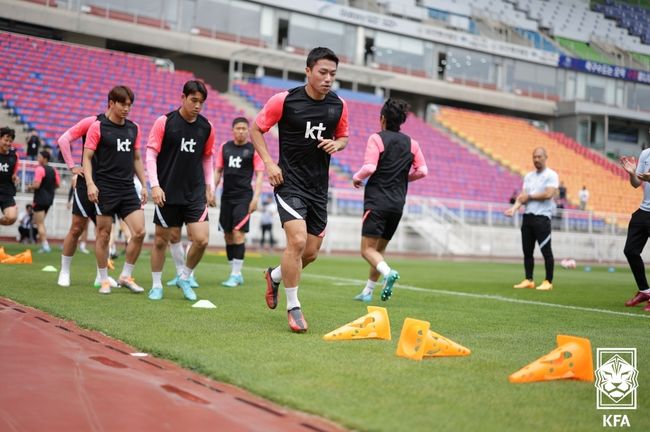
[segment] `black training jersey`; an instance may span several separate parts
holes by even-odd
[[[205,157],[211,157],[214,151],[215,135],[213,126],[204,116],[199,115],[194,122],[189,123],[175,110],[157,119],[150,133],[147,146],[158,153],[156,160],[158,181],[160,186],[165,191],[166,204],[182,205],[205,201],[205,179],[203,161]]]
[[[237,145],[232,140],[226,142],[219,147],[216,160],[216,166],[217,170],[223,170],[223,185],[222,200],[236,201],[241,200],[251,200],[253,195],[253,190],[251,184],[254,171],[264,171],[264,165],[260,157],[255,151],[253,144],[249,142],[242,145]]]
[[[39,166],[36,171],[35,177],[35,181],[41,180],[39,188],[35,190],[33,200],[35,204],[42,206],[48,206],[52,205],[54,198],[55,190],[59,182],[58,174],[55,169],[49,166]]]
[[[329,92],[323,100],[313,100],[307,93],[305,87],[301,86],[272,96],[254,121],[264,133],[277,123],[279,128],[279,165],[283,172],[284,184],[278,187],[276,191],[287,189],[305,196],[326,199],[328,190],[330,154],[317,147],[321,139],[334,139],[348,136],[348,116],[346,103],[333,92]]]
[[[0,154],[0,195],[5,197],[10,196],[12,197],[16,195],[16,188],[12,178],[17,172],[19,159],[15,148],[10,148],[7,154]]]
[[[96,121],[90,126],[84,147],[95,151],[94,158],[92,162],[93,170],[93,179],[99,189],[109,190],[113,192],[122,193],[133,189],[134,166],[135,154],[140,148],[140,139],[139,128],[137,124],[127,119],[123,125],[114,124],[107,117]]]
[[[380,209],[386,211],[403,212],[408,186],[408,175],[414,159],[414,155],[412,151],[412,141],[410,137],[400,132],[385,130],[377,134],[383,143],[383,150],[380,154],[376,170],[370,177],[365,187],[364,204],[364,209]]]

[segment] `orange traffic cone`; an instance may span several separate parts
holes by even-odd
[[[6,258],[1,261],[2,264],[32,264],[32,257],[31,250],[27,249],[26,251],[18,254],[14,256],[10,256]]]
[[[425,336],[424,353],[424,357],[434,357],[457,356],[470,356],[471,350],[433,331],[429,330]]]
[[[555,380],[562,379],[571,379],[585,381],[594,381],[593,363],[591,347],[590,341],[585,338],[563,335],[557,335],[557,342],[558,347],[546,355],[533,362],[509,376],[510,383],[520,383]]]
[[[397,348],[396,355],[406,358],[416,360],[422,360],[425,350],[425,340],[430,326],[430,322],[410,318],[406,318],[404,321]]]
[[[368,306],[367,309],[368,313],[365,315],[325,335],[323,339],[327,341],[344,340],[369,339],[376,339],[391,340],[391,336],[389,319],[387,309],[382,307]]]
[[[6,254],[6,253],[3,247],[0,247],[0,262],[5,259],[11,257],[11,255]]]

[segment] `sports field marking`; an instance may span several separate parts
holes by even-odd
[[[618,316],[632,317],[644,319],[650,319],[650,314],[639,314],[602,309],[568,305],[557,304],[530,300],[515,299],[497,295],[471,293],[429,288],[425,288],[398,283],[394,290],[406,290],[441,295],[445,295],[483,299],[514,303],[557,308],[562,309],[599,313]],[[357,279],[345,278],[316,274],[307,272],[302,275],[303,278],[312,278],[333,281],[337,284],[348,284],[351,286],[363,287],[366,281]],[[258,268],[248,267],[248,270],[254,270],[265,271],[265,268]]]

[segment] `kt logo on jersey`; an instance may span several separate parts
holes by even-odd
[[[595,386],[597,390],[597,409],[619,410],[626,409],[636,409],[637,402],[638,374],[636,366],[636,348],[597,348],[597,368],[595,372],[596,379]]]

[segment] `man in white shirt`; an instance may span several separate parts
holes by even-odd
[[[518,284],[514,285],[514,288],[533,288],[546,291],[552,289],[554,261],[551,245],[551,218],[555,209],[555,203],[553,198],[559,185],[559,179],[557,173],[546,166],[547,154],[545,148],[539,147],[533,151],[533,163],[536,169],[525,176],[521,193],[514,204],[505,212],[505,216],[513,216],[521,206],[525,204],[525,210],[521,227],[522,237],[522,247],[524,255],[525,279]],[[533,251],[537,240],[545,262],[546,277],[542,284],[536,287],[533,278],[534,262]]]
[[[629,175],[630,184],[635,188],[643,185],[643,199],[639,209],[633,213],[629,223],[624,253],[628,261],[637,285],[638,291],[634,297],[626,302],[624,306],[631,307],[650,300],[650,288],[646,277],[644,264],[641,253],[649,237],[650,227],[650,182],[650,149],[644,149],[641,154],[637,163],[633,158],[621,157],[620,162]],[[650,301],[643,310],[650,312]]]
[[[579,198],[580,208],[581,210],[585,210],[589,199],[589,192],[586,187],[583,184],[583,188],[579,191]]]

